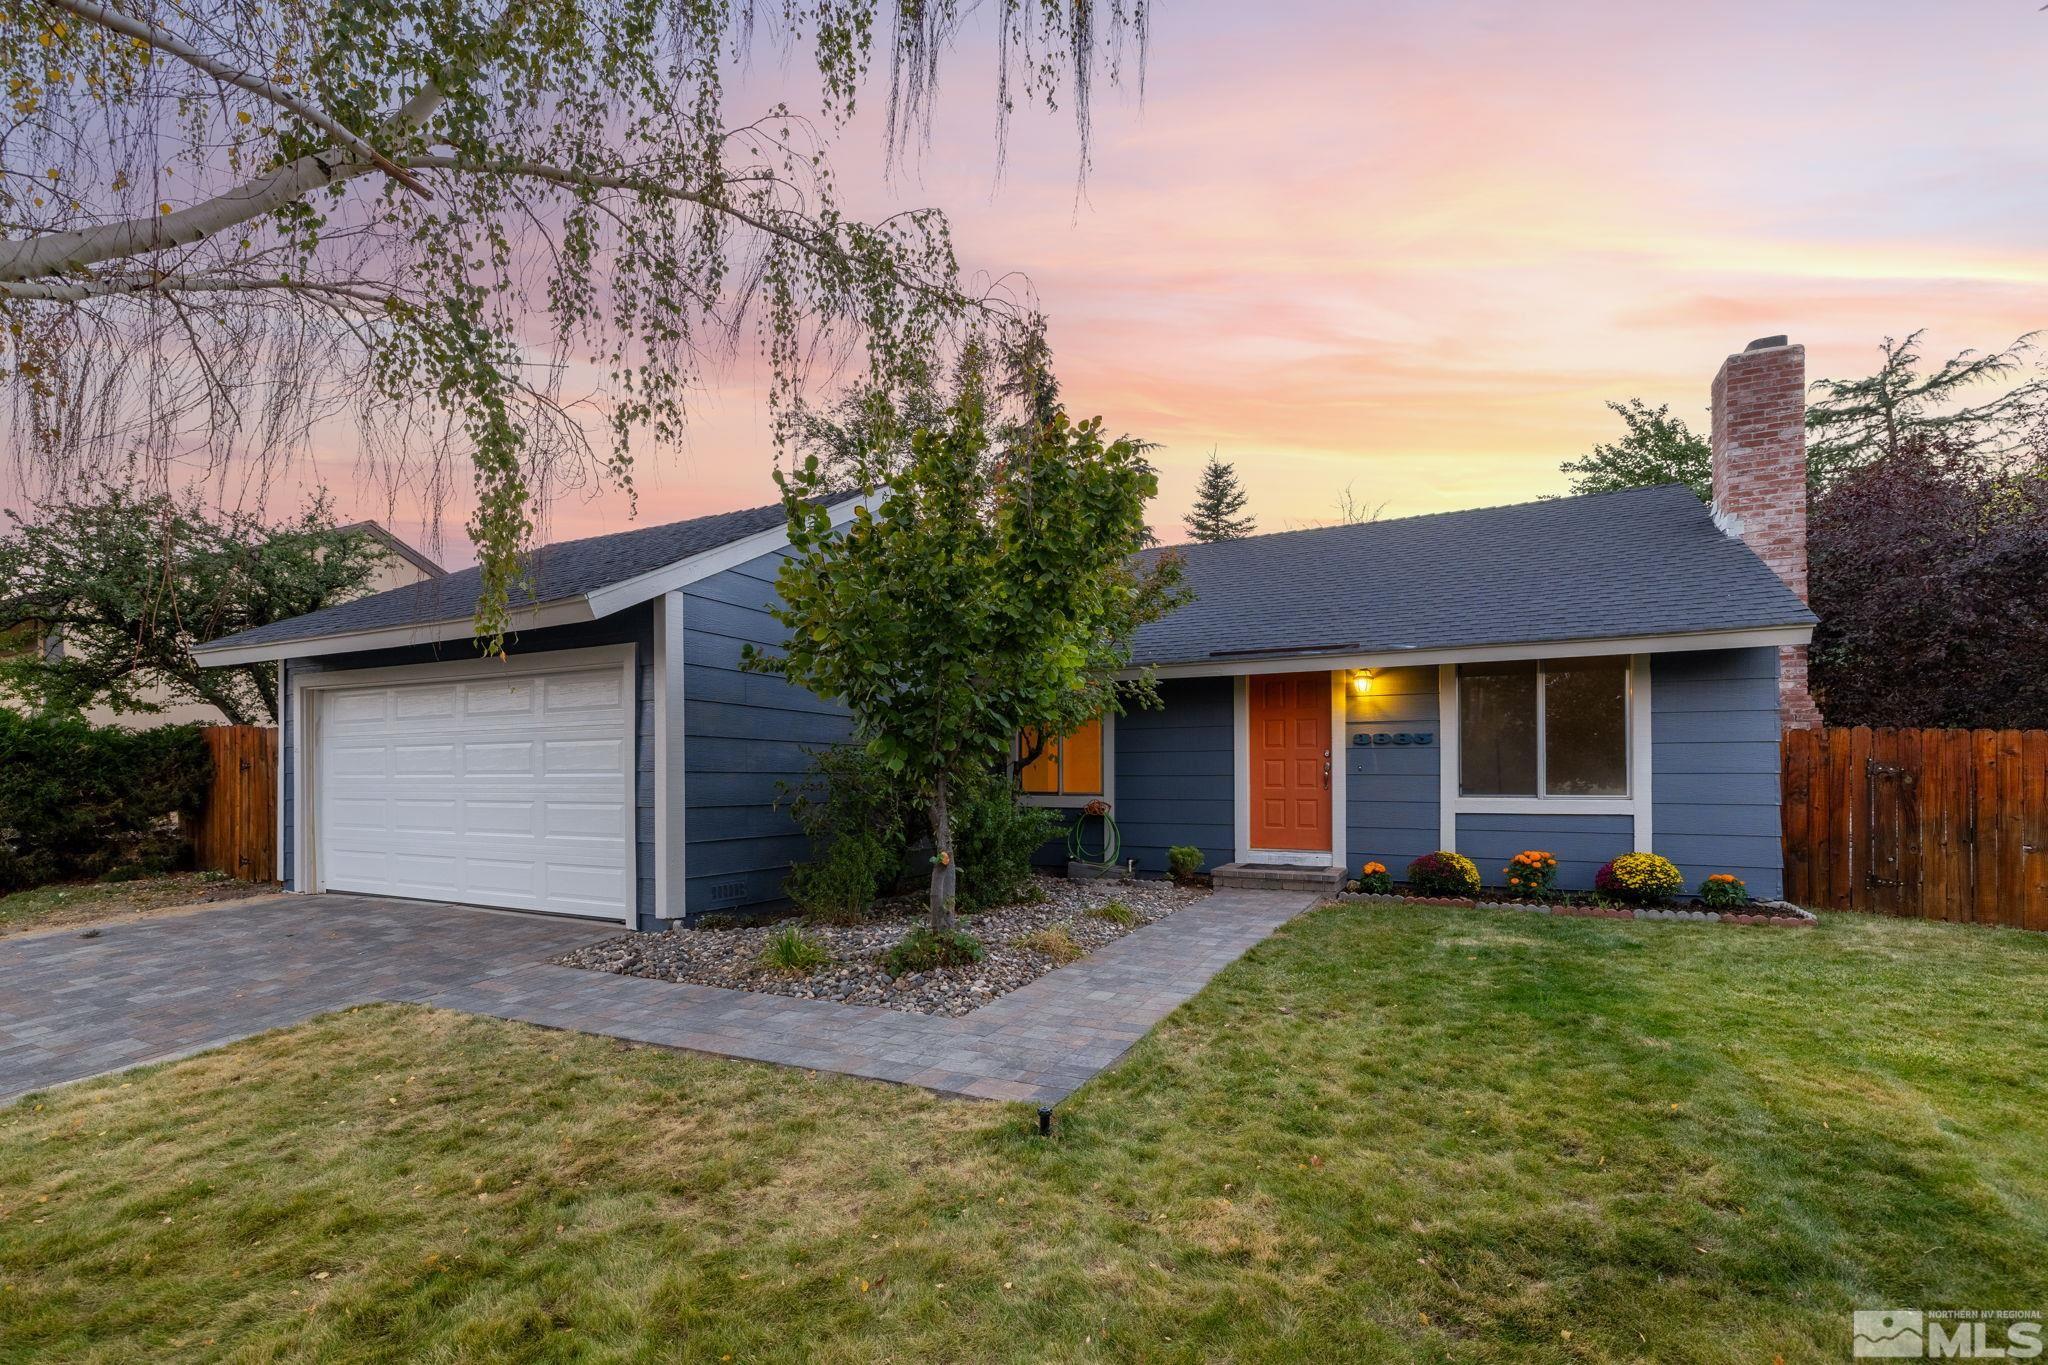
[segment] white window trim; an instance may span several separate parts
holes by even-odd
[[[1439,664],[1438,700],[1440,741],[1440,847],[1455,852],[1458,814],[1566,815],[1629,815],[1633,825],[1635,851],[1651,851],[1653,832],[1653,759],[1651,654],[1629,654],[1627,757],[1630,789],[1628,795],[1611,797],[1465,796],[1460,791],[1461,747],[1457,663]],[[1542,769],[1542,707],[1538,707],[1539,782]]]
[[[1098,794],[1038,793],[1019,793],[1020,804],[1047,808],[1080,810],[1097,799],[1109,804],[1113,814],[1115,809],[1115,740],[1116,714],[1106,711],[1102,718],[1101,744],[1102,748],[1102,791]]]
[[[318,700],[321,693],[343,688],[401,685],[484,677],[523,677],[589,669],[610,663],[621,667],[631,721],[627,739],[637,748],[638,728],[635,645],[621,644],[545,652],[508,658],[489,657],[356,669],[303,666],[291,670],[289,695],[292,724],[293,784],[293,843],[294,891],[313,895],[325,891],[311,834],[312,755],[317,752]],[[626,764],[625,801],[628,813],[637,811],[637,764]],[[629,896],[622,921],[630,929],[638,923],[637,891]],[[629,816],[629,826],[637,843],[639,822]],[[631,866],[637,879],[637,854]],[[657,793],[662,775],[657,771]]]
[[[1267,850],[1252,847],[1250,832],[1249,684],[1248,675],[1238,674],[1233,681],[1233,801],[1235,862],[1274,865],[1344,867],[1349,862],[1346,847],[1348,816],[1347,754],[1345,749],[1348,721],[1344,673],[1330,669],[1331,701],[1330,761],[1331,769],[1330,850]],[[1289,671],[1317,671],[1297,667]]]

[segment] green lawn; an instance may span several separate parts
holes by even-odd
[[[941,1360],[1847,1360],[1852,1306],[2030,1308],[2048,1303],[2048,936],[1833,916],[1816,931],[1566,920],[1497,913],[1347,906],[1318,911],[1251,954],[1066,1107],[1057,1140],[1031,1137],[1028,1110],[935,1099],[923,1092],[675,1054],[417,1009],[365,1008],[168,1067],[47,1094],[0,1113],[0,1354],[11,1358]]]

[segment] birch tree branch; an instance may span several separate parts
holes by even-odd
[[[681,188],[650,177],[602,171],[587,171],[529,160],[480,160],[429,152],[405,158],[407,167],[538,180],[571,188],[619,190],[670,201],[694,204],[810,253],[844,257],[847,253],[842,245],[823,232],[807,232],[763,216],[717,196]],[[902,285],[926,296],[955,299],[984,313],[993,311],[986,302],[897,273]]]
[[[214,78],[255,95],[290,112],[328,134],[334,140],[423,197],[432,197],[426,186],[372,144],[314,106],[258,75],[229,66],[151,21],[126,14],[110,5],[89,0],[44,0],[49,4],[81,19],[145,43]]]
[[[0,299],[20,301],[81,302],[94,299],[164,294],[272,292],[297,292],[350,301],[369,311],[383,311],[396,297],[365,285],[291,279],[283,277],[167,274],[144,272],[61,280],[0,281]]]
[[[376,168],[343,150],[306,155],[200,203],[153,217],[129,219],[80,229],[0,242],[0,282],[23,281],[61,274],[105,261],[127,259],[190,244],[268,214],[326,185],[353,178]],[[442,102],[442,92],[429,85],[386,120],[390,127],[409,130],[422,124]]]

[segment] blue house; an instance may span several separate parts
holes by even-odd
[[[1071,810],[1106,801],[1141,872],[1162,874],[1169,846],[1196,845],[1210,866],[1287,867],[1335,878],[1370,857],[1394,869],[1437,847],[1467,853],[1489,878],[1523,848],[1556,853],[1564,887],[1586,887],[1599,863],[1634,848],[1664,853],[1692,880],[1732,871],[1760,898],[1781,894],[1778,740],[1783,725],[1813,723],[1804,659],[1815,617],[1805,608],[1803,350],[1774,337],[1728,359],[1714,385],[1714,505],[1679,487],[1624,491],[1179,548],[1192,601],[1140,632],[1132,665],[1157,677],[1161,706],[1108,717],[1049,746],[1019,773],[1026,800]],[[550,546],[533,563],[504,658],[479,658],[471,641],[478,572],[455,573],[216,641],[196,652],[203,663],[280,662],[282,879],[292,891],[345,891],[594,917],[646,929],[709,911],[771,906],[805,844],[777,797],[806,776],[809,750],[849,736],[846,716],[784,680],[740,669],[743,647],[779,645],[774,577],[788,548],[779,504]]]

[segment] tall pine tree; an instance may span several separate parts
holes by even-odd
[[[1192,540],[1207,543],[1244,538],[1256,532],[1256,519],[1249,515],[1242,515],[1248,499],[1231,464],[1222,460],[1213,452],[1204,469],[1193,508],[1183,521]]]

